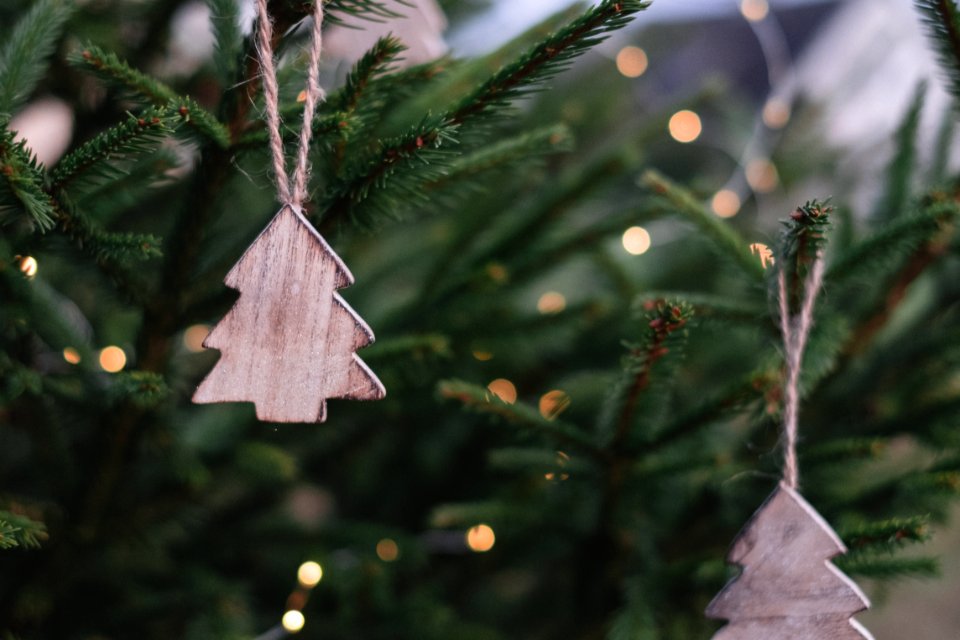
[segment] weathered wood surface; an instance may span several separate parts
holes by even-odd
[[[385,387],[354,351],[375,341],[371,329],[335,291],[355,281],[344,263],[299,211],[285,205],[227,274],[225,283],[242,294],[234,306],[204,340],[203,346],[221,351],[221,358],[193,396],[195,403],[254,402],[259,420],[275,422],[323,422],[326,417],[326,398],[369,400],[384,398]]]
[[[847,551],[841,540],[821,516],[793,489],[781,484],[754,515],[737,537],[728,556],[728,561],[742,567],[742,574],[731,581],[711,602],[706,613],[709,618],[729,620],[728,624],[714,635],[715,640],[872,640],[870,633],[852,619],[853,615],[868,608],[869,601],[857,585],[834,566],[829,560]]]

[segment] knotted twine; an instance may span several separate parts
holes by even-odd
[[[818,251],[804,284],[804,295],[799,313],[791,316],[785,271],[782,265],[778,274],[778,292],[781,329],[785,349],[786,369],[784,420],[784,459],[783,482],[792,489],[798,489],[799,475],[797,455],[798,422],[800,395],[799,388],[802,358],[813,323],[813,313],[815,301],[823,282],[824,268],[822,254]]]
[[[272,24],[267,8],[267,0],[257,0],[258,17],[257,47],[265,101],[266,118],[279,202],[298,210],[307,196],[307,188],[310,169],[308,157],[312,131],[312,124],[317,102],[324,96],[319,81],[319,66],[322,46],[323,0],[314,0],[312,40],[309,56],[309,65],[304,100],[303,118],[299,138],[299,143],[292,181],[286,173],[286,158],[280,129],[279,94],[272,39]]]

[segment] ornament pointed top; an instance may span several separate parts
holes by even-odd
[[[300,239],[307,239],[318,246],[325,257],[333,265],[335,272],[334,286],[338,289],[350,286],[354,283],[354,278],[348,267],[306,218],[298,206],[288,204],[283,206],[247,249],[227,275],[225,281],[228,286],[239,289],[241,274],[249,270],[248,262],[265,264],[274,257],[275,239],[277,235]]]
[[[794,489],[782,481],[774,491],[754,514],[744,527],[731,548],[727,558],[729,562],[742,565],[750,564],[756,551],[758,537],[781,540],[784,545],[788,542],[792,545],[802,546],[807,553],[825,559],[831,559],[846,552],[846,548],[842,541],[822,516]],[[793,529],[797,522],[808,518],[813,526],[805,527],[799,531]]]

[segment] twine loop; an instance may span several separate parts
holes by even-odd
[[[800,396],[800,377],[803,354],[813,323],[815,300],[822,286],[824,273],[824,265],[822,253],[818,252],[805,280],[803,298],[799,314],[791,315],[786,275],[783,265],[778,272],[778,290],[780,325],[785,350],[786,370],[784,420],[784,459],[783,480],[786,485],[797,490],[799,482],[799,472],[797,454],[798,423]]]
[[[319,65],[322,49],[323,0],[315,0],[311,44],[302,122],[299,138],[299,144],[292,179],[287,175],[284,145],[280,130],[281,122],[279,110],[279,92],[272,40],[273,36],[273,26],[267,8],[267,0],[257,0],[258,17],[257,48],[264,91],[266,118],[279,202],[298,208],[307,199],[308,183],[310,170],[309,161],[309,149],[312,136],[312,123],[318,101],[324,97],[319,82]]]

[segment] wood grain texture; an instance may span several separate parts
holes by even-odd
[[[221,358],[192,396],[195,403],[254,402],[259,420],[275,422],[323,422],[326,417],[326,399],[333,398],[373,400],[385,397],[385,387],[354,351],[375,341],[371,329],[334,290],[353,284],[353,277],[342,261],[298,209],[288,205],[282,208],[229,272],[224,282],[241,294],[235,305],[207,336],[202,345],[221,351]]]
[[[727,560],[742,567],[742,574],[731,581],[711,602],[706,612],[709,618],[729,620],[728,624],[714,635],[714,640],[872,640],[870,633],[852,619],[853,615],[868,608],[869,601],[857,585],[829,561],[847,550],[828,524],[796,491],[781,483],[735,539]]]

